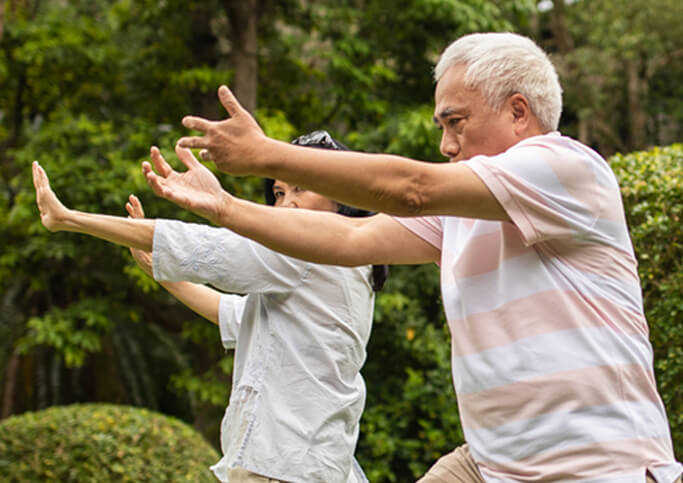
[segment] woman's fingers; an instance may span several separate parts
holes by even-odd
[[[150,154],[152,162],[156,170],[161,176],[166,177],[170,175],[174,171],[171,167],[165,160],[161,154],[160,150],[155,146],[150,147]]]
[[[183,148],[178,144],[176,144],[175,151],[179,159],[188,169],[192,169],[201,166],[200,162],[196,159],[190,149]]]
[[[141,204],[140,200],[133,194],[129,195],[129,200],[126,206],[127,210],[132,217],[137,218],[144,218],[144,211]],[[130,205],[130,209],[128,208]]]

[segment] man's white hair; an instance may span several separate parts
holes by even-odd
[[[451,43],[442,53],[434,71],[434,77],[437,83],[449,67],[456,65],[465,65],[466,69],[464,80],[466,87],[481,91],[493,111],[499,111],[508,97],[513,94],[520,93],[528,100],[531,110],[538,120],[543,131],[552,131],[557,129],[562,109],[562,91],[556,71],[545,52],[527,37],[511,33],[476,33],[464,36]]]

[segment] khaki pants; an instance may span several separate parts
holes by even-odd
[[[440,458],[417,483],[485,483],[474,461],[471,456],[468,446],[466,444],[457,448],[452,452],[445,455]],[[647,483],[655,483],[655,480],[648,473],[647,477]],[[681,483],[681,478],[679,477],[676,483]]]
[[[286,483],[279,480],[271,479],[248,471],[242,468],[238,467],[230,470],[228,476],[230,483]]]
[[[485,483],[471,455],[467,443],[457,448],[452,452],[445,455],[440,458],[417,483]]]

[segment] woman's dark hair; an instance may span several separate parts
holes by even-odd
[[[340,142],[336,140],[325,130],[317,130],[310,133],[302,135],[294,139],[291,143],[297,145],[323,149],[342,150],[346,151],[350,149]],[[389,269],[388,265],[373,265],[371,283],[373,290],[377,291],[381,290],[388,276]],[[345,216],[354,217],[366,217],[375,214],[369,211],[345,205],[337,202],[338,208],[337,213]],[[264,183],[265,195],[266,203],[271,206],[275,204],[275,198],[273,194],[274,179],[265,178]]]

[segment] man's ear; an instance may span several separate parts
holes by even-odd
[[[520,134],[526,130],[533,114],[532,113],[528,101],[525,96],[519,93],[514,93],[508,100],[515,126],[515,133]]]

